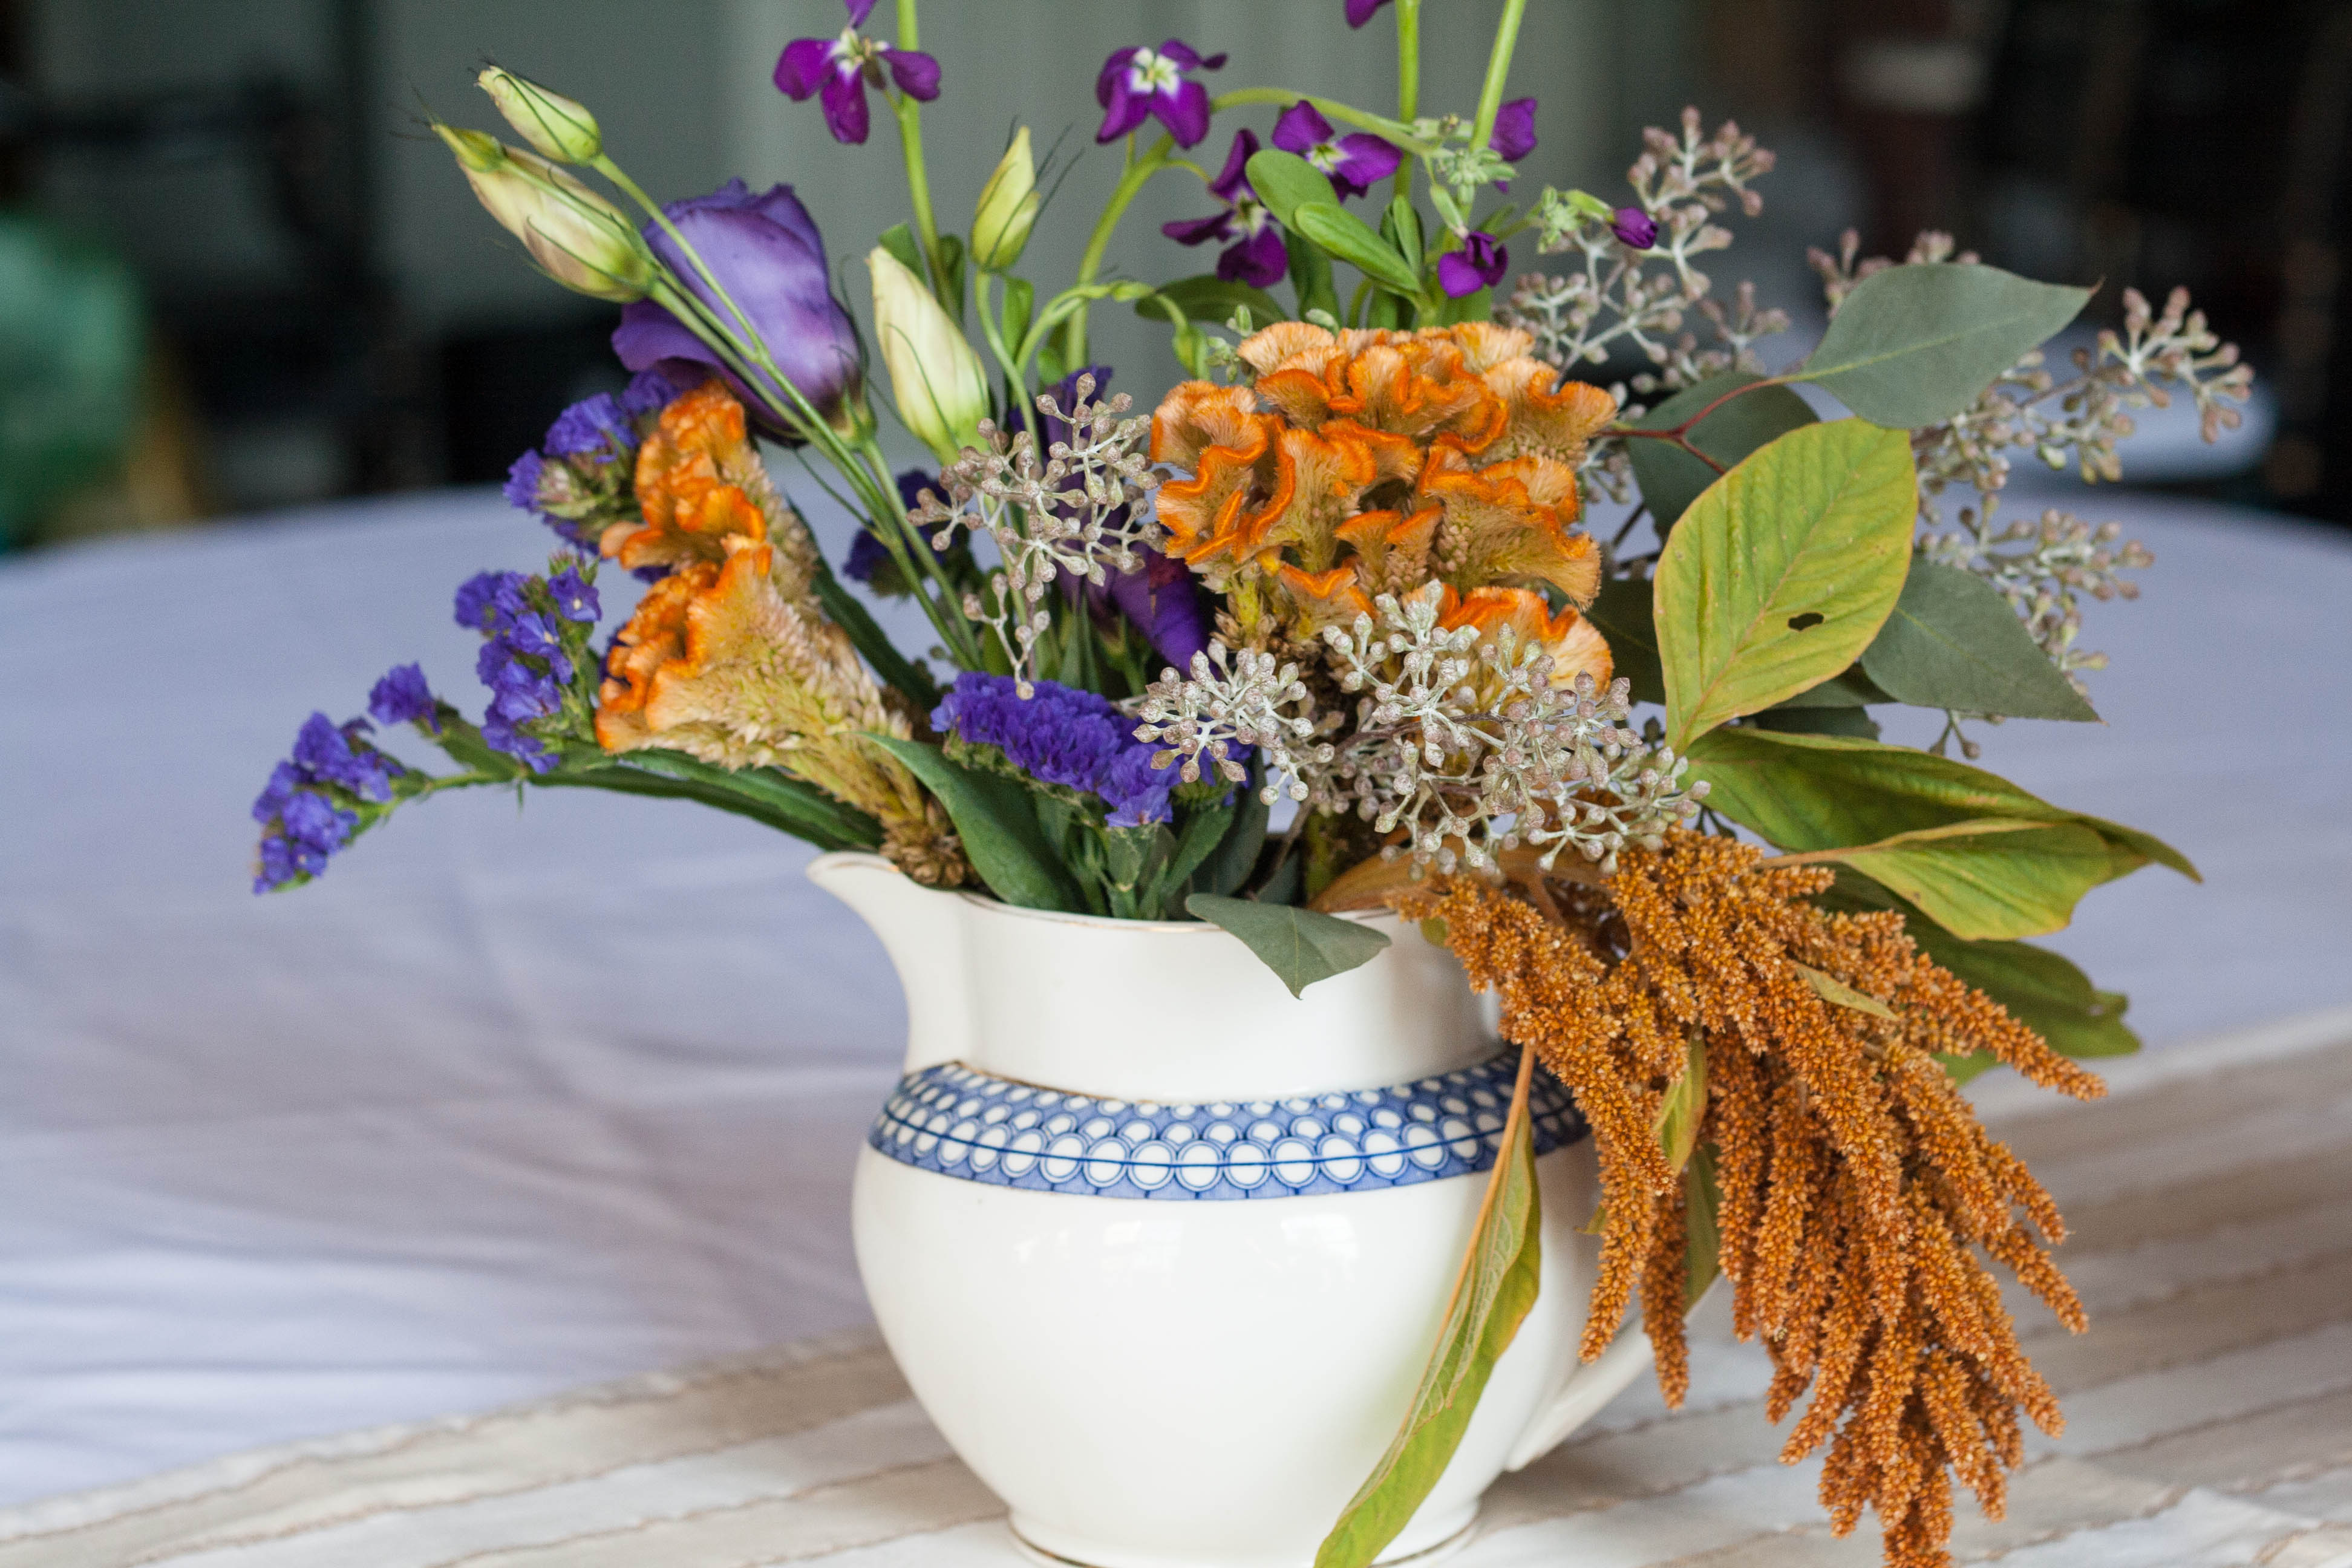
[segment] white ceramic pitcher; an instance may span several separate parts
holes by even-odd
[[[1393,938],[1372,962],[1291,994],[1240,941],[1206,923],[1129,921],[1032,910],[917,886],[874,855],[820,856],[807,874],[869,922],[898,968],[910,1019],[906,1074],[860,1156],[854,1194],[856,1255],[880,1329],[916,1396],[960,1458],[1009,1505],[1015,1539],[1034,1555],[1101,1568],[1303,1568],[1399,1426],[1436,1335],[1493,1160],[1516,1062],[1494,1039],[1455,961],[1391,915],[1361,917]],[[1649,1365],[1646,1339],[1630,1330],[1593,1365],[1575,1360],[1599,1243],[1580,1232],[1599,1195],[1592,1148],[1565,1096],[1540,1075],[1541,1296],[1494,1373],[1450,1468],[1381,1561],[1433,1556],[1466,1540],[1481,1495],[1499,1474],[1544,1454]]]

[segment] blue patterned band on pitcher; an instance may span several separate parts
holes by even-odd
[[[895,1161],[944,1175],[999,1186],[1113,1197],[1173,1200],[1240,1200],[1375,1190],[1485,1172],[1494,1162],[1517,1071],[1518,1052],[1509,1049],[1477,1066],[1389,1088],[1263,1101],[1179,1105],[1098,1099],[1019,1084],[953,1062],[928,1068],[901,1079],[868,1135],[871,1147]],[[1584,1137],[1587,1128],[1565,1089],[1539,1071],[1531,1086],[1535,1152],[1539,1155]]]

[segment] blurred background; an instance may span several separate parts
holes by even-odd
[[[786,103],[769,83],[783,43],[840,29],[838,0],[0,0],[0,548],[30,549],[100,533],[177,527],[346,496],[494,481],[565,403],[621,382],[604,342],[617,313],[543,281],[480,210],[420,115],[502,130],[469,76],[493,59],[590,104],[615,156],[662,199],[703,193],[730,174],[794,184],[824,229],[852,308],[865,315],[862,252],[904,214],[894,131],[881,115],[865,148],[832,143],[814,106]],[[1532,178],[1614,194],[1645,124],[1671,125],[1685,102],[1738,119],[1780,153],[1763,213],[1713,265],[1719,288],[1745,277],[1796,322],[1769,359],[1798,358],[1822,318],[1806,250],[1858,228],[1867,254],[1902,255],[1920,228],[1944,229],[1990,261],[2048,279],[2101,282],[2093,324],[2116,319],[2121,288],[2185,285],[2263,377],[2244,429],[2216,449],[2169,438],[2126,451],[2132,479],[2352,524],[2352,442],[2327,438],[2352,416],[2352,335],[2341,265],[2352,157],[2352,3],[2308,0],[1534,0],[1511,85],[1541,100]],[[1117,157],[1093,148],[1092,66],[1114,47],[1174,35],[1234,59],[1211,86],[1279,83],[1386,107],[1394,100],[1389,17],[1354,35],[1334,26],[1341,0],[932,0],[920,40],[946,72],[925,128],[942,224],[961,228],[1017,116],[1076,161],[1025,260],[1044,293],[1065,282]],[[1473,104],[1492,5],[1452,0],[1429,7],[1423,108]],[[1206,268],[1213,251],[1176,259],[1157,225],[1209,208],[1179,175],[1139,202],[1113,256],[1120,271],[1154,278]],[[1097,344],[1139,398],[1177,374],[1164,332],[1117,310],[1097,316]],[[1235,119],[1222,123],[1202,154],[1217,163]]]

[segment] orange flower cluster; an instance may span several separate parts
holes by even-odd
[[[722,382],[712,379],[672,400],[638,449],[633,484],[642,521],[608,525],[599,541],[600,553],[632,570],[726,561],[728,539],[740,538],[755,544],[772,541],[783,548],[786,565],[805,581],[814,554],[804,528],[777,495],[748,435],[746,411]]]
[[[1756,847],[1678,830],[1662,853],[1628,852],[1601,889],[1532,889],[1556,916],[1466,879],[1403,900],[1407,913],[1441,917],[1475,984],[1500,993],[1506,1037],[1532,1048],[1570,1087],[1594,1130],[1606,1206],[1602,1262],[1582,1347],[1588,1360],[1608,1345],[1637,1287],[1667,1402],[1678,1404],[1688,1384],[1683,1331],[1694,1201],[1712,1206],[1721,1272],[1732,1281],[1737,1331],[1762,1338],[1776,1365],[1767,1409],[1776,1422],[1814,1391],[1781,1456],[1791,1464],[1829,1442],[1821,1496],[1840,1535],[1874,1508],[1894,1568],[1948,1568],[1953,1476],[1970,1488],[1990,1517],[2002,1514],[2007,1470],[2022,1461],[2020,1412],[2053,1436],[2063,1424],[2053,1393],[2023,1355],[1980,1246],[2078,1331],[2085,1323],[2079,1302],[2043,1249],[2064,1236],[2053,1201],[2015,1156],[1986,1133],[1932,1053],[1987,1049],[2036,1082],[2087,1099],[2104,1088],[1999,1006],[1918,953],[1895,914],[1829,915],[1803,900],[1829,885],[1824,869],[1761,867]],[[1701,1171],[1676,1173],[1659,1145],[1660,1111],[1686,1072],[1694,1037],[1705,1075]]]
[[[1606,643],[1577,613],[1599,587],[1599,551],[1575,526],[1581,514],[1577,473],[1589,440],[1616,412],[1611,395],[1530,356],[1528,333],[1481,322],[1413,331],[1328,330],[1289,321],[1254,334],[1236,352],[1255,375],[1249,384],[1181,384],[1154,413],[1151,458],[1190,472],[1158,490],[1159,513],[1175,552],[1227,595],[1245,636],[1265,620],[1295,637],[1371,610],[1373,598],[1444,582],[1445,625],[1512,629],[1546,644],[1563,686],[1583,672],[1605,683],[1611,668]],[[1540,589],[1552,590],[1569,604],[1555,614]]]

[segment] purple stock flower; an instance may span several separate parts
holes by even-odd
[[[405,722],[424,723],[437,734],[440,729],[436,703],[419,665],[413,663],[393,668],[373,685],[369,699],[369,712],[377,722],[389,726]]]
[[[783,48],[772,75],[775,87],[796,103],[817,95],[828,129],[838,142],[861,145],[868,137],[870,123],[866,89],[885,88],[885,73],[906,95],[927,102],[938,98],[940,68],[935,58],[922,52],[897,49],[863,37],[859,33],[876,0],[845,0],[850,24],[838,37],[796,39]]]
[[[1149,118],[1158,118],[1181,147],[1191,148],[1206,137],[1212,114],[1210,96],[1204,87],[1185,78],[1185,71],[1221,69],[1228,58],[1223,53],[1204,58],[1181,40],[1170,38],[1157,49],[1139,46],[1112,52],[1097,74],[1097,99],[1106,114],[1097,142],[1108,142],[1137,129]]]
[[[1135,721],[1100,695],[1046,680],[1033,682],[1031,697],[1024,699],[1014,678],[965,670],[929,718],[932,729],[969,745],[996,747],[1013,765],[1034,779],[1097,796],[1108,804],[1108,826],[1139,826],[1170,820],[1169,792],[1181,778],[1177,767],[1151,767],[1158,746],[1133,739]]]
[[[1328,176],[1343,199],[1363,194],[1374,184],[1392,174],[1402,158],[1401,151],[1383,138],[1363,132],[1335,138],[1333,125],[1310,103],[1302,100],[1285,111],[1271,134],[1274,147],[1297,154]]]
[[[1360,28],[1380,10],[1388,4],[1388,0],[1346,0],[1346,16],[1349,26],[1352,28]]]
[[[1439,258],[1438,278],[1447,296],[1459,299],[1497,283],[1505,274],[1508,259],[1507,248],[1484,231],[1473,231],[1465,237],[1462,249],[1449,252]]]
[[[1659,228],[1654,218],[1641,208],[1629,206],[1615,209],[1612,215],[1612,232],[1619,241],[1633,249],[1644,250],[1651,248],[1656,242]]]
[[[832,420],[845,403],[862,396],[858,342],[850,317],[831,294],[821,233],[789,186],[778,184],[757,197],[737,178],[709,195],[668,205],[664,211],[744,315],[779,367],[820,416]],[[718,354],[660,304],[640,300],[625,306],[612,344],[625,365],[635,371],[656,371],[683,387],[697,384],[714,370],[723,376],[761,427],[781,438],[792,439],[793,412],[755,393],[721,364]],[[659,226],[648,225],[645,237],[680,284],[725,320],[732,320],[698,271]]]
[[[1183,245],[1193,246],[1218,239],[1231,241],[1220,256],[1215,273],[1220,279],[1243,281],[1263,289],[1281,279],[1287,266],[1287,251],[1273,215],[1257,197],[1246,176],[1246,163],[1260,148],[1255,133],[1245,128],[1237,132],[1223,170],[1208,189],[1226,205],[1223,211],[1205,217],[1163,224],[1163,234]]]
[[[1487,145],[1507,162],[1516,163],[1533,151],[1537,143],[1535,119],[1538,101],[1533,96],[1504,102],[1499,108]]]

